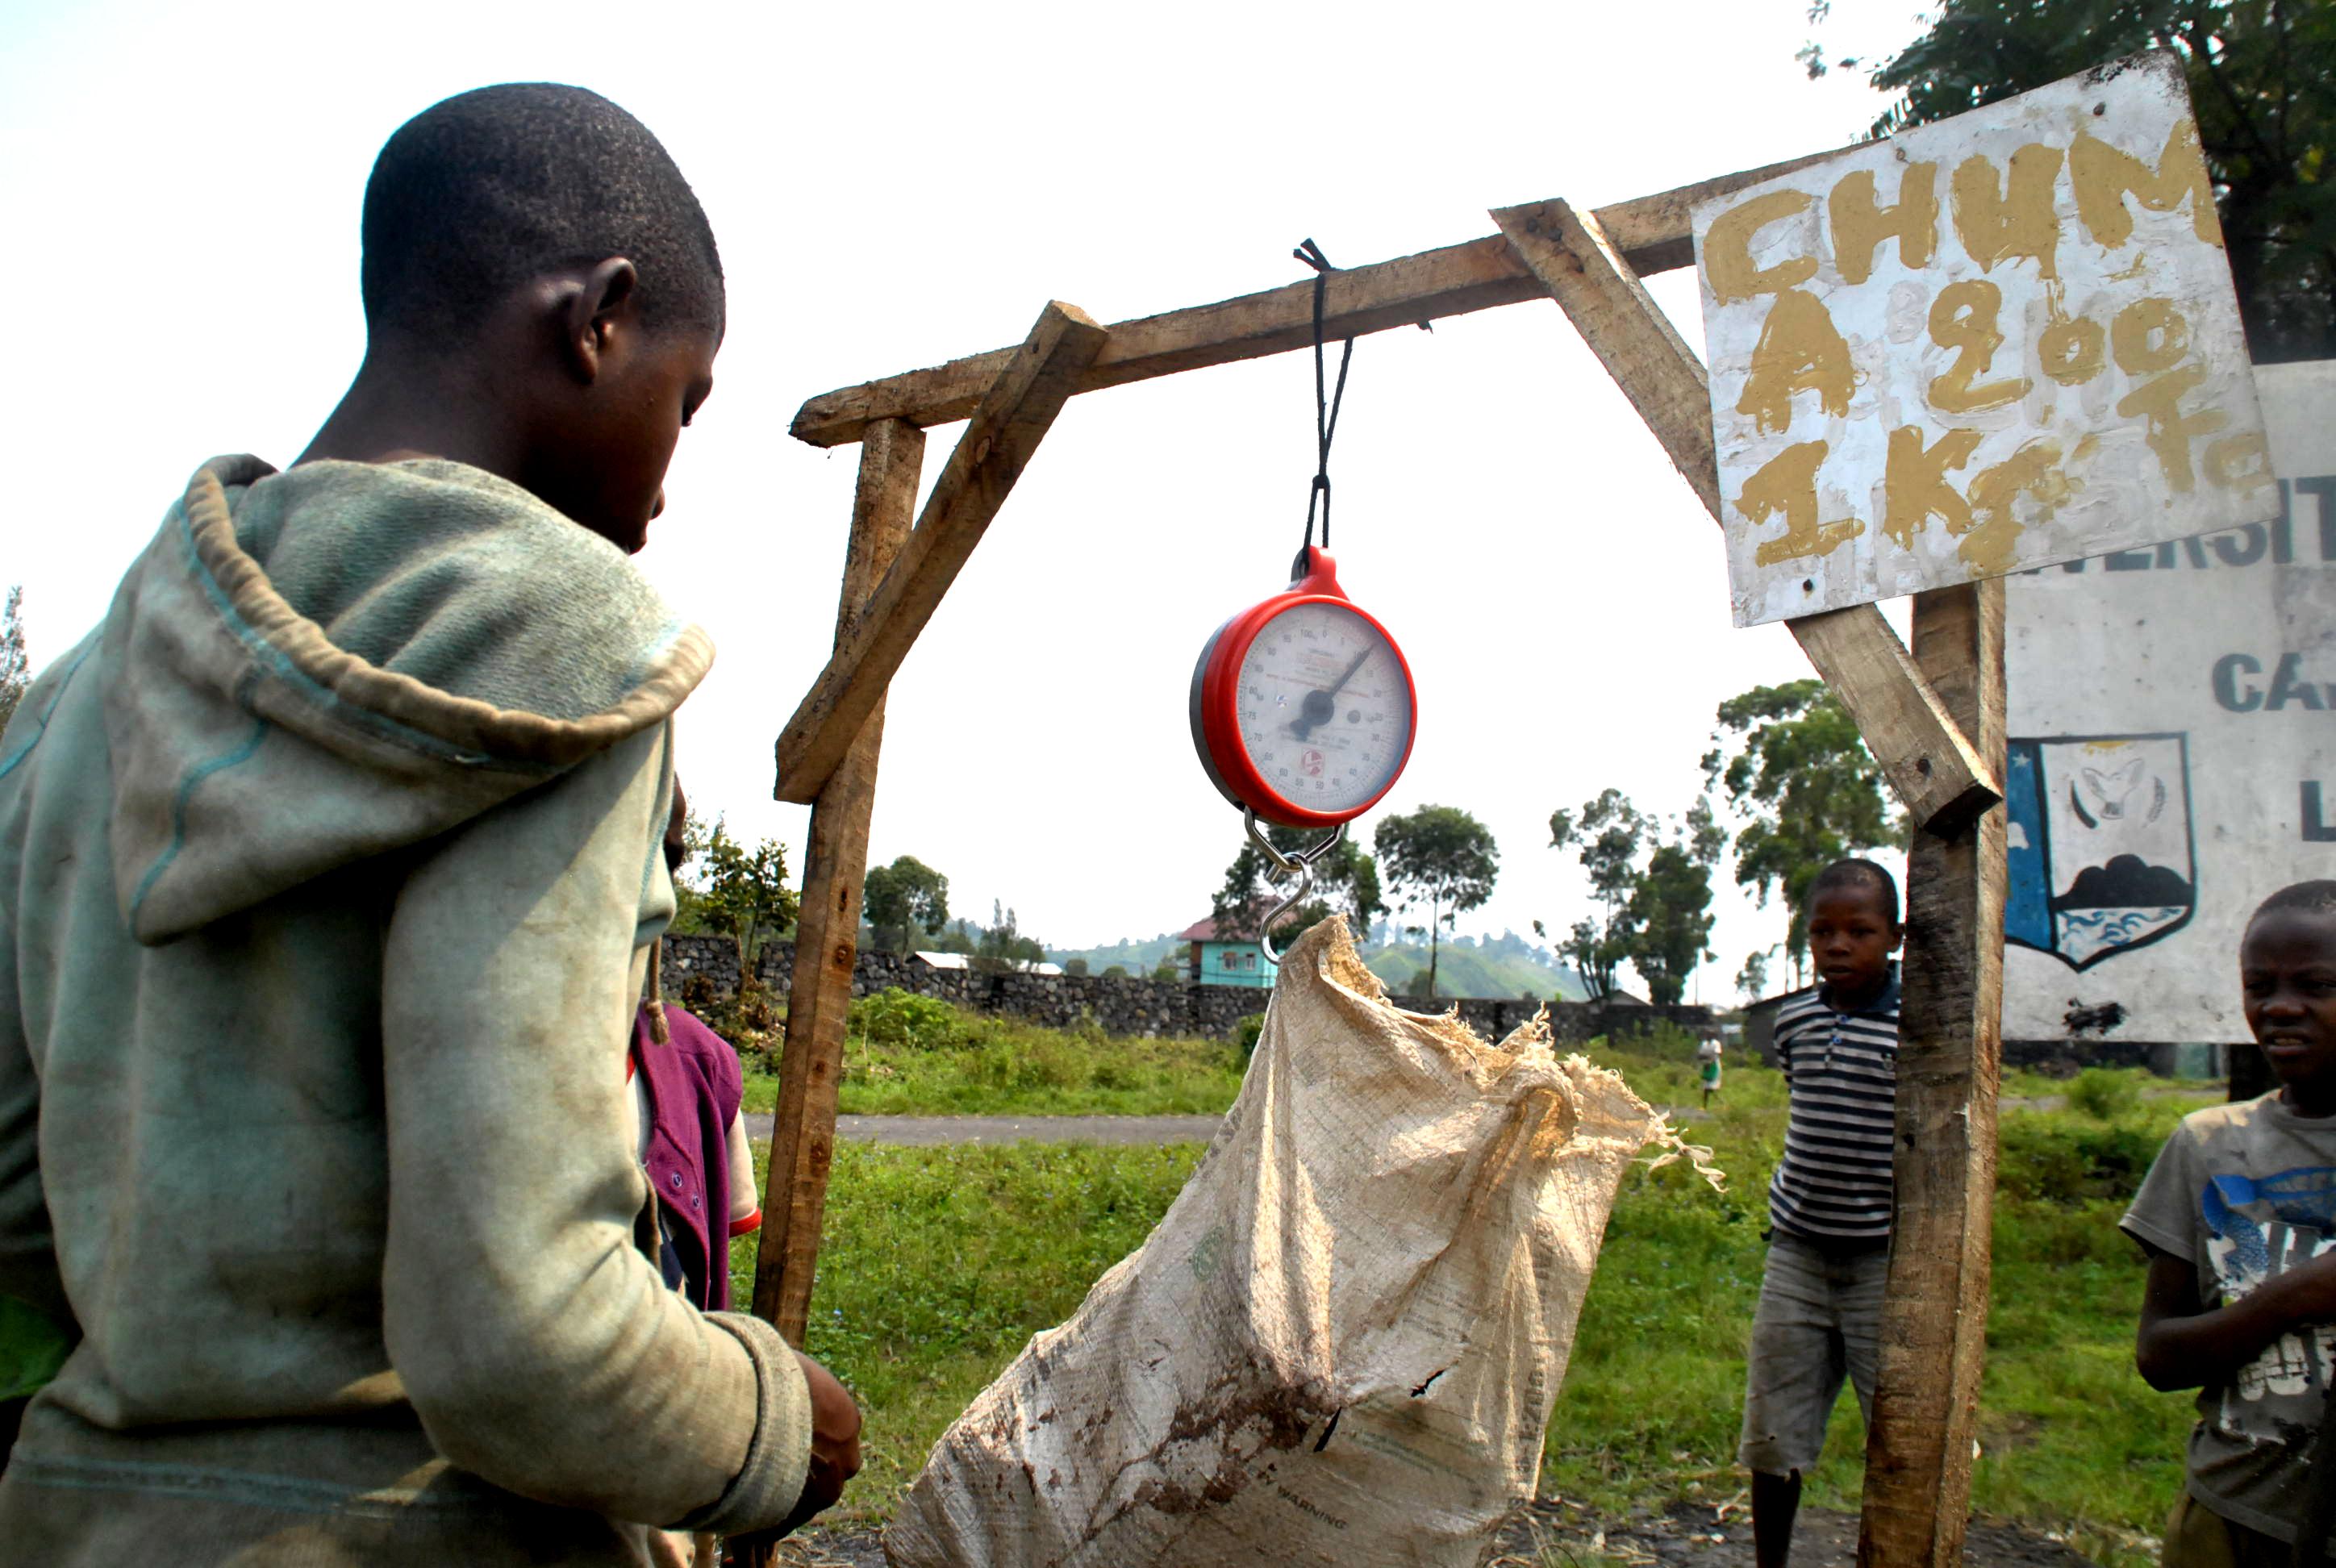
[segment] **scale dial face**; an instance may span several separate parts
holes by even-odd
[[[1366,809],[1390,788],[1408,755],[1413,718],[1410,677],[1391,641],[1377,625],[1344,602],[1318,599],[1298,602],[1270,618],[1259,630],[1238,667],[1234,696],[1240,744],[1261,780],[1281,800],[1312,813],[1344,818]]]
[[[1330,826],[1359,817],[1390,790],[1406,764],[1416,731],[1416,698],[1408,665],[1384,627],[1346,598],[1328,552],[1309,547],[1299,582],[1229,619],[1208,641],[1195,667],[1191,694],[1192,731],[1202,765],[1224,797],[1269,822],[1295,826]]]

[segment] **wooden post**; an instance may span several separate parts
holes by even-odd
[[[830,1170],[847,1010],[850,1004],[883,715],[881,697],[817,796],[812,814],[781,1075],[755,1271],[753,1310],[799,1347],[805,1333]],[[921,431],[903,422],[887,419],[870,425],[864,435],[837,623],[837,643],[842,644],[910,531],[925,439]]]
[[[1997,808],[1950,833],[1917,833],[1910,850],[1897,1088],[1893,1243],[1883,1320],[1874,1417],[1869,1436],[1859,1558],[1864,1568],[1954,1568],[1961,1561],[1969,1513],[1974,1437],[1989,1301],[2000,1038],[2006,814]],[[1913,627],[1913,657],[1996,777],[2005,764],[2003,580],[1996,579],[1916,595]]]

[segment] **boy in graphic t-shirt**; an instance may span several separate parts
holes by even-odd
[[[2298,882],[2267,898],[2250,920],[2239,950],[2245,1018],[2282,1087],[2257,1099],[2204,1109],[2186,1116],[2157,1157],[2121,1225],[2150,1255],[2136,1365],[2154,1388],[2199,1388],[2199,1419],[2189,1442],[2185,1491],[2167,1523],[2163,1568],[2287,1568],[2299,1534],[2331,1549],[2330,1511],[2336,1485],[2323,1453],[2315,1475],[2314,1446],[2329,1447],[2330,1390],[2336,1383],[2336,881]]]

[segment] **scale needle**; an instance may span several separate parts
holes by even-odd
[[[1309,739],[1314,728],[1329,721],[1335,712],[1335,697],[1375,649],[1368,644],[1346,667],[1335,683],[1328,688],[1309,691],[1303,699],[1300,716],[1286,727],[1300,741]]]

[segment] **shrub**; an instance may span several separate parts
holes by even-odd
[[[958,1009],[947,1001],[918,995],[895,987],[855,1001],[850,1010],[850,1030],[872,1042],[933,1049],[958,1043],[964,1031],[964,1022]]]
[[[2141,1097],[2140,1087],[2133,1072],[2089,1066],[2069,1080],[2066,1093],[2069,1106],[2100,1121],[2108,1121],[2138,1108]]]
[[[1256,1045],[1261,1034],[1265,1015],[1259,1013],[1246,1016],[1240,1019],[1236,1030],[1236,1040],[1241,1062],[1246,1065],[1253,1055]]]

